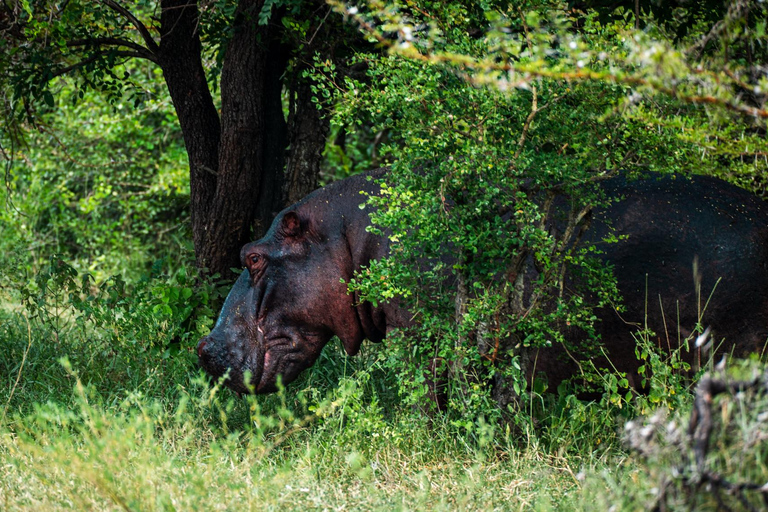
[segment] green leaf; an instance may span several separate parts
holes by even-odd
[[[43,91],[43,99],[46,105],[50,107],[54,107],[54,100],[53,96],[51,92],[47,90]]]

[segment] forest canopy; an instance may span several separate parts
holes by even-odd
[[[512,139],[506,142],[510,160],[524,159],[517,167],[528,166],[526,152],[562,153],[547,165],[586,169],[640,168],[714,174],[764,194],[765,186],[765,6],[759,2],[502,2],[369,2],[360,4],[295,0],[185,3],[168,0],[135,2],[13,1],[0,7],[3,126],[0,140],[9,182],[13,164],[25,161],[30,134],[47,132],[57,112],[69,105],[90,105],[96,98],[133,115],[147,111],[147,105],[174,105],[176,140],[182,140],[189,164],[190,224],[197,264],[224,275],[237,265],[239,246],[263,233],[276,212],[316,187],[321,171],[328,178],[394,160],[396,155],[382,155],[380,144],[396,139],[400,148],[415,134],[398,133],[392,128],[409,106],[393,84],[406,84],[417,66],[434,75],[431,84],[448,91],[496,89],[498,101],[515,103],[504,127]],[[542,124],[576,104],[593,121],[576,132],[558,133]],[[470,105],[467,114],[451,112],[453,129],[481,140],[473,130],[485,114]],[[392,91],[388,104],[374,104],[362,94],[387,96]],[[53,140],[64,140],[60,128]]]

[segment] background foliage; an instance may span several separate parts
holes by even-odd
[[[131,70],[134,81],[143,88],[137,104],[129,97],[117,102],[94,92],[84,93],[61,81],[57,108],[37,119],[25,145],[15,148],[14,165],[7,174],[3,195],[5,208],[1,212],[4,232],[0,242],[5,244],[3,255],[22,259],[32,273],[47,262],[51,255],[58,255],[103,279],[110,274],[126,272],[132,274],[148,270],[155,259],[167,258],[174,264],[190,261],[188,212],[189,185],[185,170],[186,158],[173,108],[158,81],[157,72],[145,67]]]
[[[498,261],[514,262],[524,251],[540,261],[542,276],[556,276],[561,263],[577,266],[589,280],[604,284],[599,300],[608,300],[614,291],[588,250],[566,250],[541,227],[546,214],[536,196],[554,188],[572,193],[580,206],[601,201],[591,182],[620,168],[715,174],[762,192],[765,185],[765,14],[763,4],[643,6],[638,18],[631,5],[611,12],[598,3],[520,2],[405,2],[399,4],[335,5],[380,47],[354,57],[365,75],[330,80],[332,63],[318,59],[310,71],[318,101],[335,107],[321,175],[329,181],[375,165],[392,164],[392,178],[377,206],[376,228],[393,233],[393,256],[358,275],[352,285],[373,301],[402,300],[415,310],[419,327],[349,359],[331,342],[316,365],[288,389],[273,396],[237,398],[218,383],[208,383],[196,367],[195,343],[211,326],[227,283],[198,279],[191,252],[185,153],[177,121],[157,75],[143,68],[124,68],[137,88],[104,94],[59,81],[53,105],[40,93],[42,114],[25,144],[13,146],[14,166],[7,175],[0,226],[0,408],[1,492],[4,509],[207,509],[292,507],[386,509],[642,509],[654,506],[681,448],[665,437],[639,457],[620,443],[625,418],[662,410],[648,421],[655,433],[686,421],[692,383],[678,353],[661,354],[638,332],[638,354],[646,361],[649,395],[632,396],[620,374],[596,374],[600,397],[583,401],[566,389],[546,394],[543,380],[526,390],[524,347],[560,340],[559,321],[590,327],[590,304],[570,301],[557,310],[537,306],[524,316],[507,308],[518,291],[498,282]],[[759,457],[745,460],[743,446],[764,450],[764,415],[744,397],[731,401],[722,398],[721,433],[710,463],[743,481],[764,482],[768,477]],[[426,381],[418,368],[437,353],[455,378],[446,392],[448,412],[425,414]],[[716,509],[719,501],[694,482],[678,482],[670,507]],[[494,384],[502,379],[517,385],[516,415],[503,423]],[[543,278],[539,306],[557,298],[557,286]],[[212,77],[221,63],[213,49],[207,60]],[[446,247],[462,255],[457,262],[440,259]],[[761,367],[753,360],[737,370],[741,376]],[[226,22],[203,27],[212,38]]]

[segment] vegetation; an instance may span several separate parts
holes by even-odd
[[[24,145],[30,123],[35,126],[45,112],[55,107],[64,83],[72,101],[83,100],[87,91],[96,91],[125,108],[139,108],[146,93],[136,70],[145,66],[158,73],[154,88],[163,88],[173,104],[188,160],[190,221],[197,265],[213,274],[232,275],[229,269],[239,267],[239,247],[265,232],[276,212],[315,188],[318,177],[320,156],[328,131],[323,105],[312,100],[311,83],[304,74],[315,58],[338,62],[340,72],[351,72],[343,66],[347,54],[360,42],[355,32],[337,16],[329,18],[330,8],[318,1],[220,1],[200,3],[175,0],[120,2],[114,0],[65,2],[16,0],[0,5],[0,50],[3,126],[0,140],[5,158],[13,160],[18,149]]]
[[[649,393],[634,395],[621,374],[603,371],[593,374],[594,401],[525,380],[527,348],[562,342],[560,324],[567,322],[590,332],[593,306],[616,297],[606,269],[594,263],[591,249],[571,245],[571,237],[552,238],[543,228],[549,213],[539,198],[568,191],[579,205],[564,222],[575,231],[582,212],[603,200],[593,183],[620,168],[715,174],[764,193],[765,161],[765,7],[759,3],[634,3],[610,11],[599,2],[408,2],[318,6],[311,2],[214,2],[183,10],[174,27],[191,30],[202,45],[185,63],[206,69],[197,93],[222,92],[216,119],[218,157],[200,160],[191,144],[189,124],[201,119],[183,110],[169,74],[174,54],[168,2],[136,2],[132,19],[119,2],[68,2],[65,10],[46,2],[8,2],[0,7],[2,90],[6,111],[1,144],[8,164],[0,226],[0,502],[5,510],[71,509],[186,510],[231,508],[593,510],[758,508],[766,491],[764,392],[712,398],[719,408],[705,465],[696,460],[686,433],[695,383],[679,352],[658,353],[646,332],[636,333]],[[212,253],[201,254],[196,205],[200,166],[241,178],[233,148],[266,147],[265,118],[288,121],[293,163],[324,145],[322,165],[309,172],[327,181],[379,164],[391,164],[393,180],[377,200],[376,228],[393,232],[394,256],[370,267],[349,284],[373,301],[404,300],[419,317],[418,326],[348,359],[334,343],[298,381],[273,396],[238,397],[197,369],[194,345],[211,327],[229,280],[201,274]],[[282,89],[279,115],[258,113],[257,134],[224,128],[234,109],[224,99],[264,97]],[[437,352],[451,376],[446,411],[427,411],[422,370]],[[250,47],[236,38],[257,38],[283,50],[279,66],[254,78],[238,52]],[[598,302],[569,301],[551,310],[563,266],[584,275]],[[542,278],[531,298],[522,301],[516,277],[529,254],[538,259]],[[421,261],[437,261],[448,244],[460,257],[455,266],[425,270]],[[756,485],[739,493],[718,493],[712,475]],[[749,380],[764,371],[760,361],[738,363],[728,374]],[[262,161],[245,165],[265,185],[269,172]],[[327,125],[320,142],[301,137],[318,129],[317,118]],[[241,89],[226,94],[226,69]],[[505,261],[508,280],[498,280],[498,261]],[[445,287],[445,271],[455,275],[456,288]],[[514,399],[503,400],[498,390],[513,387]],[[264,188],[239,191],[264,198]],[[285,161],[272,165],[282,177]]]
[[[601,349],[594,335],[595,308],[620,303],[609,269],[595,260],[597,249],[578,242],[592,207],[604,204],[597,184],[625,169],[718,175],[758,189],[765,172],[765,77],[757,69],[765,52],[761,20],[750,32],[748,12],[760,19],[763,7],[750,4],[729,8],[716,28],[702,35],[702,26],[679,35],[687,11],[668,23],[655,20],[651,11],[638,32],[639,20],[620,9],[601,22],[599,10],[585,12],[546,2],[483,11],[482,19],[470,7],[424,3],[421,9],[370,2],[358,9],[335,3],[336,8],[389,50],[387,58],[366,57],[370,86],[350,80],[340,96],[336,122],[347,126],[371,124],[389,137],[381,152],[393,162],[381,196],[370,199],[378,208],[372,219],[378,230],[390,232],[392,255],[362,271],[349,285],[373,303],[399,298],[419,320],[413,328],[391,336],[390,369],[401,376],[399,383],[411,400],[428,394],[428,380],[418,378],[437,356],[439,374],[449,374],[448,409],[462,425],[471,417],[486,417],[490,403],[526,402],[546,389],[546,382],[534,382],[534,389],[525,389],[536,347],[563,345],[586,365]],[[600,386],[611,406],[622,407],[628,385],[624,375],[607,378],[602,370],[580,376],[588,386]],[[580,328],[588,340],[582,345],[572,345],[563,333]],[[552,207],[555,196],[569,195],[571,209]],[[574,274],[567,287],[576,291],[564,295],[563,283]],[[457,285],[445,286],[447,273]],[[704,325],[695,325],[691,341]],[[530,280],[530,260],[537,272]]]

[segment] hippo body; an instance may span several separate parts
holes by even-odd
[[[604,181],[602,185],[609,196],[623,199],[595,212],[585,238],[603,249],[602,257],[611,263],[627,310],[619,314],[613,310],[598,310],[598,330],[612,362],[619,370],[631,372],[637,368],[633,326],[649,326],[663,347],[676,348],[699,321],[712,327],[715,338],[740,355],[763,348],[768,336],[768,205],[748,192],[714,178],[671,175],[631,181],[621,176]],[[201,366],[215,378],[229,370],[228,386],[239,392],[249,391],[243,379],[247,371],[255,392],[274,392],[278,374],[285,385],[314,363],[326,342],[336,334],[350,356],[357,353],[363,340],[381,341],[389,329],[407,325],[410,315],[394,303],[375,306],[347,293],[345,284],[360,267],[387,254],[388,240],[365,230],[371,223],[365,194],[377,194],[375,179],[383,176],[383,169],[339,181],[316,191],[278,215],[265,237],[242,247],[241,258],[245,269],[227,298],[215,328],[197,345]],[[536,366],[555,382],[571,376],[573,367],[563,363],[556,350],[541,352]],[[628,237],[610,245],[601,241],[612,231]],[[693,267],[696,258],[701,279],[700,296],[696,293]]]

